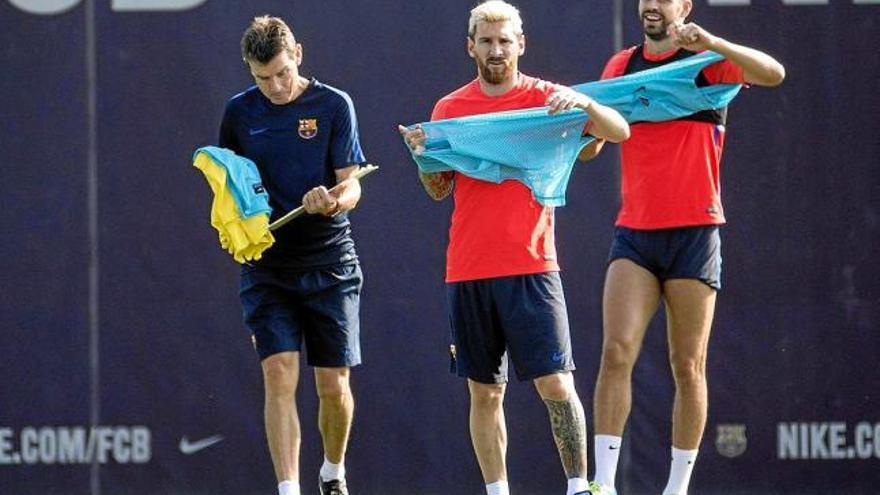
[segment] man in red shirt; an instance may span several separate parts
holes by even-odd
[[[533,381],[550,414],[552,430],[568,482],[568,495],[588,493],[585,418],[570,371],[574,369],[567,316],[554,243],[554,209],[540,205],[530,190],[519,181],[509,180],[497,184],[478,180],[454,172],[419,175],[429,195],[439,201],[454,191],[455,206],[451,221],[446,280],[454,342],[455,369],[458,375],[467,378],[471,398],[470,427],[472,441],[489,495],[507,495],[506,430],[502,405],[507,381],[507,355],[512,361],[519,379]],[[550,114],[579,107],[590,116],[589,134],[618,143],[628,137],[628,125],[616,111],[596,103],[585,95],[518,72],[518,59],[526,47],[521,18],[515,6],[496,0],[483,3],[471,11],[467,51],[477,64],[477,78],[438,101],[431,117],[435,120],[548,105]],[[424,130],[399,127],[408,145],[417,153],[424,149]]]
[[[665,302],[670,360],[676,388],[674,403],[671,470],[663,495],[685,495],[705,425],[707,412],[706,354],[721,270],[719,226],[725,222],[720,197],[719,165],[724,141],[726,108],[700,112],[674,121],[654,123],[632,123],[632,137],[622,145],[622,202],[611,247],[603,297],[604,342],[594,401],[596,481],[603,489],[602,494],[615,494],[614,482],[622,434],[631,408],[631,373],[639,353],[646,329],[662,298]],[[684,23],[692,8],[692,0],[640,0],[639,13],[645,35],[644,44],[621,51],[611,58],[603,73],[603,79],[642,71],[712,49],[727,59],[706,68],[697,79],[698,85],[738,82],[773,87],[784,80],[784,67],[768,55],[713,35],[694,23]]]

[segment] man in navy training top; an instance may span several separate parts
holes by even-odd
[[[254,19],[241,38],[242,56],[257,84],[231,98],[226,105],[220,132],[220,145],[256,162],[269,197],[275,218],[303,204],[308,215],[299,217],[275,232],[276,242],[259,261],[242,267],[240,293],[245,323],[253,335],[254,345],[261,361],[265,390],[265,428],[280,495],[300,495],[299,472],[300,425],[295,400],[303,338],[308,349],[307,363],[314,368],[319,404],[319,423],[325,457],[318,477],[321,495],[347,495],[344,462],[354,406],[349,380],[350,368],[361,363],[359,336],[359,301],[362,279],[347,213],[357,205],[361,194],[359,182],[351,176],[365,160],[361,149],[353,104],[346,93],[300,74],[302,48],[282,19],[265,16]]]

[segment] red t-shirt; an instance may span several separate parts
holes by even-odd
[[[631,124],[631,137],[621,145],[622,161],[622,204],[615,225],[638,229],[657,229],[704,225],[724,224],[725,220],[721,203],[720,164],[726,130],[722,124],[686,118],[673,121],[650,123],[646,122]],[[710,65],[701,72],[707,84],[744,83],[742,68],[727,60]],[[606,79],[623,75],[633,56],[640,56],[636,51],[639,47],[632,47],[616,54],[608,61],[601,79]],[[650,54],[644,49],[641,54],[642,60],[661,64],[676,57],[677,50],[659,54]]]
[[[478,180],[455,173],[454,204],[449,235],[446,282],[455,282],[554,271],[558,271],[554,234],[554,208],[540,205],[526,186],[516,180],[506,180],[499,184]],[[435,106],[431,119],[436,120],[543,106],[548,95],[554,92],[556,85],[520,73],[518,85],[501,96],[487,96],[483,92],[477,79],[439,100]]]

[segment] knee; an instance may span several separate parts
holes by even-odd
[[[329,376],[325,376],[319,379],[316,384],[316,390],[319,400],[326,404],[342,404],[351,393],[348,376],[342,373]]]
[[[502,408],[504,397],[505,386],[502,384],[471,384],[470,388],[471,404],[473,408],[483,410],[497,410]]]
[[[698,387],[705,386],[706,380],[705,364],[704,360],[697,357],[674,356],[670,358],[673,376],[676,384],[679,389],[688,390]]]
[[[294,396],[298,380],[298,367],[296,361],[283,356],[277,355],[265,359],[262,364],[264,383],[267,396],[274,397],[292,398]]]
[[[534,380],[535,386],[540,396],[544,399],[559,401],[567,400],[575,394],[573,378],[571,373],[555,373],[547,376],[540,377]]]
[[[620,373],[630,373],[635,363],[638,353],[639,346],[637,342],[631,341],[626,339],[612,338],[606,338],[603,344],[601,363],[601,368],[603,372]]]

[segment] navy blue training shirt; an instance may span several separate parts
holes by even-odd
[[[273,220],[301,205],[304,193],[321,184],[329,188],[336,184],[335,170],[366,162],[359,141],[355,111],[350,97],[342,91],[312,79],[305,91],[292,102],[284,105],[274,105],[254,86],[232,97],[227,103],[221,125],[219,145],[254,161],[269,195]],[[347,213],[332,217],[305,214],[273,232],[276,242],[257,263],[261,265],[304,268],[357,262]]]

